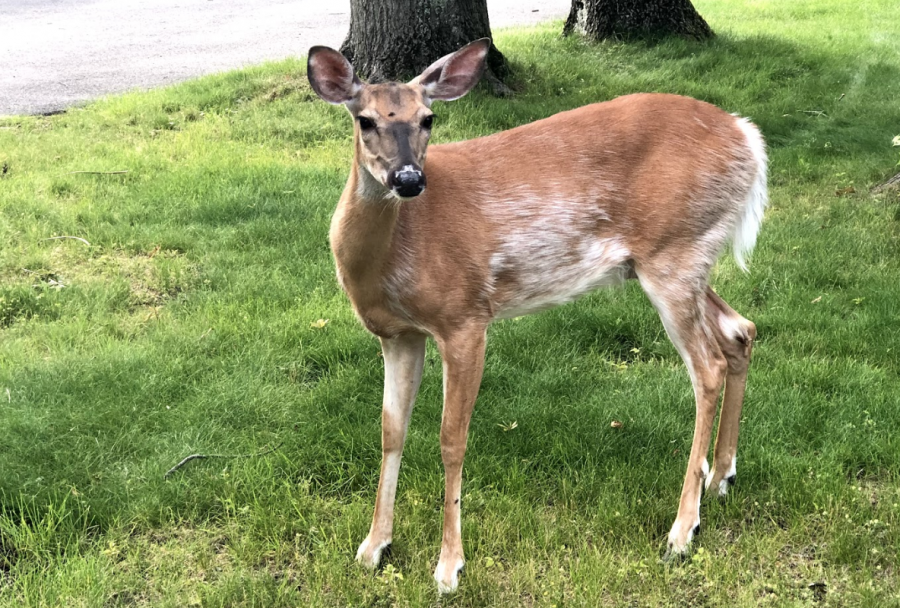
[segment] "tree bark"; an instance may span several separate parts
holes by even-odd
[[[339,51],[351,62],[359,75],[371,82],[409,79],[417,75],[434,61],[474,40],[491,36],[486,0],[351,0],[351,23],[349,33]],[[502,82],[509,72],[505,57],[492,45],[488,56],[485,78],[499,94],[509,91]]]
[[[715,35],[702,16],[698,13],[689,0],[572,0],[570,12],[563,30],[565,36],[575,31],[593,40],[668,35],[673,34],[702,40]]]

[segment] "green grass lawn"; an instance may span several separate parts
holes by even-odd
[[[900,131],[900,17],[894,0],[746,1],[698,0],[695,4],[719,35],[714,41],[590,45],[559,37],[560,23],[496,33],[497,43],[515,65],[519,92],[513,99],[495,99],[480,91],[439,108],[435,138],[450,141],[490,133],[574,107],[638,90],[689,94],[755,120],[769,141],[771,203],[749,275],[724,258],[713,273],[713,286],[760,330],[744,409],[737,486],[727,500],[703,499],[703,528],[690,559],[668,567],[659,562],[675,512],[692,434],[695,407],[686,371],[639,286],[602,292],[558,310],[494,325],[465,468],[463,531],[468,566],[458,594],[438,599],[431,574],[438,557],[443,479],[438,440],[441,400],[440,361],[431,346],[401,470],[393,550],[382,570],[371,575],[352,559],[369,526],[380,462],[381,365],[378,342],[357,323],[335,280],[327,239],[328,220],[347,176],[352,129],[345,111],[315,99],[299,59],[201,79],[167,89],[114,97],[57,116],[0,118],[0,308],[0,604],[7,606],[808,606],[900,606],[900,196],[870,196],[869,188],[894,174],[900,155],[890,142]],[[277,447],[263,457],[193,460],[164,480],[163,473],[188,454],[252,454]]]

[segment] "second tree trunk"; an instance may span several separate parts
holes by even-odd
[[[710,38],[714,35],[707,23],[695,9],[689,0],[573,0],[570,12],[564,28],[564,34],[569,34],[574,31],[594,40],[602,40],[607,38],[674,34],[700,39]]]

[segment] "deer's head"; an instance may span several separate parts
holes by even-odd
[[[423,168],[434,116],[430,108],[434,100],[450,101],[462,97],[477,83],[484,69],[485,59],[490,46],[490,39],[480,39],[436,61],[420,75],[408,83],[367,84],[357,77],[351,64],[338,52],[328,47],[316,46],[310,49],[308,59],[308,79],[315,92],[324,100],[333,104],[344,104],[355,120],[354,137],[358,162],[379,184],[399,198],[412,198],[422,193],[427,185]]]

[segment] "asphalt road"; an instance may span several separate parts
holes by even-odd
[[[51,113],[95,98],[132,89],[156,87],[207,74],[302,54],[315,43],[339,47],[349,26],[349,0],[0,0],[0,115]],[[492,29],[566,17],[571,0],[488,0]]]

